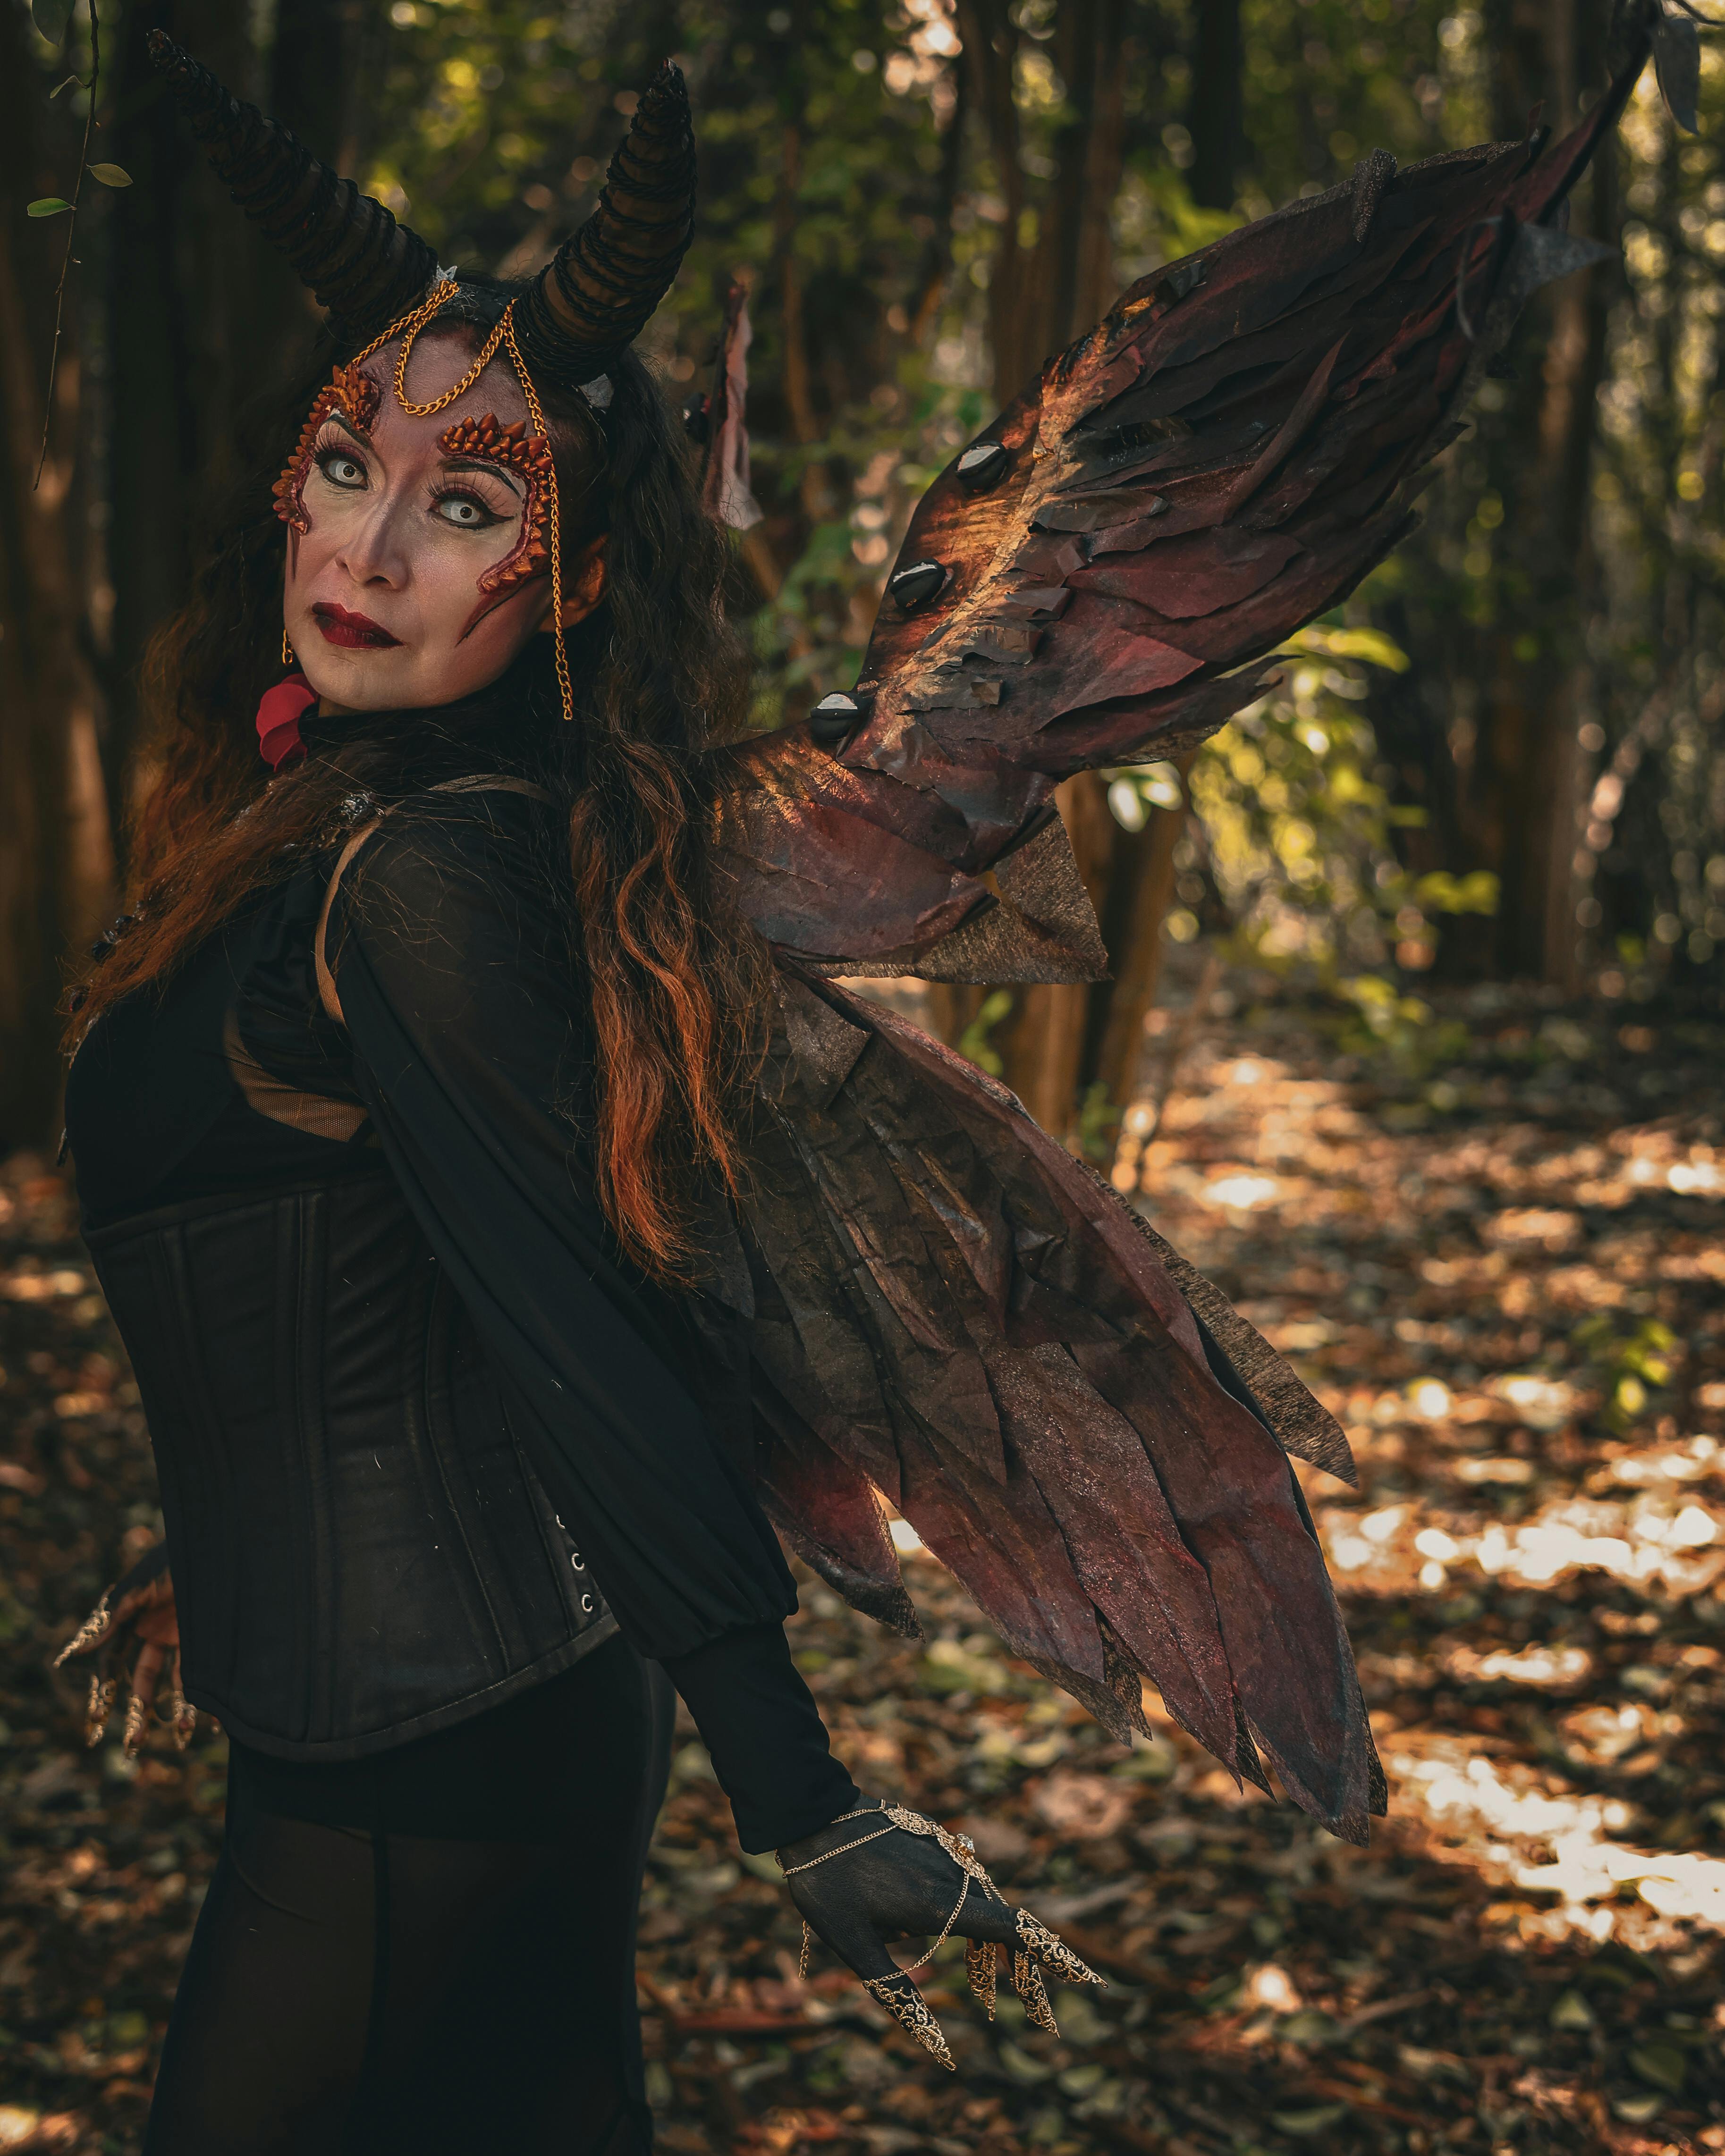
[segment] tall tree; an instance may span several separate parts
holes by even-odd
[[[247,413],[304,368],[317,333],[317,311],[287,265],[255,239],[190,138],[147,59],[148,31],[163,28],[244,98],[262,101],[337,168],[350,169],[361,156],[377,81],[381,14],[350,0],[286,0],[276,13],[272,53],[258,49],[252,13],[215,0],[127,0],[121,18],[109,141],[136,183],[113,199],[107,218],[104,313],[109,343],[109,577],[115,598],[107,659],[106,764],[117,797],[136,747],[136,673],[149,638],[184,596],[196,549],[220,497],[236,477]]]
[[[1187,180],[1193,200],[1200,207],[1224,211],[1234,207],[1239,172],[1245,154],[1243,68],[1245,55],[1239,0],[1197,0],[1188,126],[1194,148]]]
[[[93,686],[81,657],[80,570],[69,537],[76,491],[80,373],[71,347],[59,367],[51,449],[35,483],[64,226],[58,219],[27,222],[21,213],[27,201],[69,191],[78,141],[48,101],[25,10],[0,8],[0,1142],[39,1143],[49,1135],[61,1077],[54,1013],[62,988],[62,956],[81,910],[73,814],[78,742],[90,740]]]
[[[1123,0],[1067,0],[1054,18],[1054,36],[1035,57],[1050,69],[1061,95],[1057,117],[1037,153],[1052,169],[1033,204],[1024,185],[1024,133],[1015,90],[1026,40],[1005,0],[959,0],[972,95],[1006,208],[989,274],[989,321],[997,398],[1004,403],[1034,378],[1044,363],[1104,314],[1117,290],[1111,217],[1123,164],[1127,54]],[[1064,1133],[1077,1097],[1092,996],[1084,985],[1039,984],[1022,988],[996,1039],[1009,1081],[1045,1127]],[[1093,904],[1105,907],[1118,834],[1096,776],[1084,773],[1060,789],[1060,806]],[[974,1012],[974,997],[952,999],[958,1024]]]
[[[1581,732],[1591,718],[1587,629],[1601,606],[1601,567],[1593,545],[1593,490],[1611,315],[1622,294],[1621,277],[1607,265],[1560,282],[1530,312],[1508,368],[1486,388],[1473,439],[1458,453],[1398,605],[1397,623],[1414,666],[1396,701],[1412,722],[1392,729],[1414,762],[1437,829],[1417,854],[1421,866],[1490,870],[1502,893],[1495,920],[1449,945],[1451,968],[1579,984],[1576,863],[1584,776]],[[1490,60],[1491,120],[1500,139],[1524,134],[1536,107],[1559,132],[1576,120],[1584,91],[1596,94],[1608,71],[1606,0],[1542,0],[1536,8],[1503,3],[1486,17],[1480,50]],[[1605,143],[1573,206],[1572,228],[1617,246],[1621,233],[1617,144]],[[1466,581],[1458,588],[1451,562],[1461,555]]]
[[[1491,639],[1471,808],[1489,865],[1501,878],[1497,963],[1502,970],[1574,985],[1576,965],[1570,861],[1575,848],[1579,773],[1578,682],[1584,627],[1597,596],[1597,578],[1590,539],[1590,486],[1612,285],[1603,271],[1566,280],[1552,296],[1543,351],[1511,404],[1515,421],[1502,431],[1499,462],[1505,529],[1521,592],[1532,601],[1533,630],[1522,608],[1507,608]],[[1500,125],[1505,133],[1522,131],[1536,103],[1559,132],[1575,123],[1582,85],[1596,90],[1604,72],[1605,9],[1599,0],[1546,0],[1538,13],[1518,16],[1500,48]],[[1617,239],[1612,150],[1608,145],[1576,216],[1576,228]]]

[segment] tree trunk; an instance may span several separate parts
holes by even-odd
[[[1239,0],[1199,0],[1188,123],[1194,151],[1188,182],[1193,201],[1199,206],[1220,210],[1231,209],[1236,197],[1239,172],[1245,153],[1242,37]]]
[[[988,314],[997,397],[1003,403],[1017,393],[1026,374],[1040,361],[1024,362],[1023,275],[1020,242],[1024,201],[1018,111],[1014,95],[1014,70],[1019,33],[1003,0],[957,0],[957,14],[963,44],[963,63],[971,78],[972,98],[990,149],[1004,208],[1001,237],[990,264]]]
[[[62,348],[52,453],[34,488],[54,311],[54,286],[67,232],[60,219],[25,223],[18,205],[42,193],[69,192],[76,146],[63,138],[50,170],[42,159],[45,88],[28,46],[23,10],[8,7],[0,23],[0,167],[8,213],[0,221],[0,1149],[49,1140],[62,1081],[55,1014],[67,942],[80,908],[70,793],[74,738],[90,739],[93,685],[77,656],[82,605],[80,578],[68,534],[77,457],[80,377],[74,341]],[[76,326],[75,291],[67,320]]]
[[[1115,959],[1115,976],[1093,1034],[1091,1074],[1115,1104],[1125,1104],[1135,1091],[1148,1014],[1155,1004],[1164,957],[1163,927],[1174,892],[1177,872],[1176,855],[1189,812],[1183,784],[1194,757],[1192,753],[1176,760],[1183,793],[1178,809],[1153,808],[1143,829],[1137,837],[1129,860],[1117,874],[1103,926],[1108,947]]]
[[[1178,811],[1153,810],[1143,829],[1135,834],[1113,828],[1110,871],[1096,902],[1114,978],[1088,990],[1084,1050],[1075,1075],[1076,1092],[1099,1084],[1116,1107],[1124,1106],[1136,1086],[1147,1018],[1155,1002],[1164,953],[1163,930],[1175,887],[1175,855],[1189,813],[1183,799]],[[1243,124],[1243,44],[1238,0],[1200,0],[1189,120],[1194,144],[1191,186],[1194,200],[1208,208],[1231,208],[1245,146]],[[1176,762],[1183,784],[1194,759],[1189,754]]]
[[[1590,540],[1590,482],[1613,283],[1603,270],[1572,277],[1553,290],[1548,304],[1543,353],[1498,436],[1492,473],[1504,505],[1505,544],[1521,569],[1531,603],[1502,601],[1481,696],[1481,726],[1466,813],[1479,860],[1499,875],[1502,895],[1496,934],[1497,970],[1573,985],[1577,977],[1574,857],[1581,765],[1577,735],[1587,701],[1581,690],[1584,629],[1599,579]],[[1559,133],[1575,123],[1579,83],[1599,80],[1604,64],[1592,0],[1547,0],[1543,18],[1518,13],[1500,56],[1500,120],[1524,126],[1527,101],[1543,96],[1548,117]],[[1574,202],[1572,228],[1615,242],[1620,220],[1615,188],[1615,141],[1602,142],[1586,188]],[[1525,350],[1538,352],[1542,341],[1538,322],[1528,324]]]
[[[1011,1016],[995,1037],[1004,1060],[1005,1078],[1040,1125],[1056,1137],[1066,1137],[1076,1109],[1091,994],[1088,983],[1034,983],[1019,990]],[[1055,798],[1071,841],[1081,875],[1100,916],[1106,906],[1117,827],[1107,807],[1104,786],[1096,773],[1081,773],[1059,787]]]
[[[1000,0],[960,0],[959,13],[973,100],[985,131],[1006,211],[990,273],[989,314],[996,393],[1003,403],[1019,393],[1046,362],[1099,319],[1116,294],[1111,217],[1122,174],[1124,131],[1123,0],[1066,0],[1058,13],[1050,57],[1066,88],[1067,117],[1050,146],[1056,168],[1045,198],[1034,206],[1026,203],[1021,162],[1020,123],[1011,90],[1018,32]]]
[[[294,0],[279,8],[268,83],[251,35],[249,13],[220,0],[130,0],[120,22],[107,154],[131,171],[135,184],[107,202],[105,317],[109,358],[107,430],[110,438],[109,560],[113,609],[107,670],[110,709],[103,756],[112,788],[132,768],[138,733],[136,674],[149,639],[185,598],[195,559],[244,453],[249,413],[305,372],[319,330],[320,311],[285,261],[265,244],[213,176],[149,63],[145,40],[151,28],[164,27],[243,98],[262,101],[323,160],[341,169],[362,157],[367,70],[361,63],[384,33],[380,12],[350,0]]]
[[[989,279],[990,317],[997,393],[1003,403],[1021,390],[1044,363],[1101,317],[1116,294],[1111,214],[1121,178],[1123,152],[1125,61],[1122,0],[1066,0],[1057,15],[1051,59],[1066,88],[1067,118],[1051,145],[1056,168],[1030,236],[1020,167],[1019,117],[1011,95],[1017,32],[999,0],[960,0],[960,18],[973,103],[985,129],[1008,213]],[[995,1034],[1009,1082],[1045,1128],[1064,1137],[1076,1111],[1092,998],[1087,985],[1048,983],[1018,990],[1012,1014]],[[1101,779],[1087,773],[1062,785],[1057,797],[1085,880],[1100,914],[1106,905],[1115,831]],[[970,998],[953,998],[952,1018],[972,1014]]]
[[[149,636],[186,593],[197,525],[210,514],[213,487],[232,477],[223,466],[237,401],[254,385],[257,354],[234,352],[229,327],[247,312],[257,285],[244,220],[210,177],[148,59],[145,40],[151,28],[163,27],[222,76],[239,97],[256,96],[245,14],[213,0],[131,0],[116,25],[105,154],[126,167],[135,184],[102,202],[105,297],[99,326],[92,280],[92,328],[100,327],[104,429],[109,439],[108,581],[113,594],[106,670],[108,711],[102,748],[110,786],[118,800],[137,742],[136,671]]]

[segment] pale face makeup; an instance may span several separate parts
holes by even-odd
[[[519,382],[501,355],[464,395],[435,413],[415,417],[403,409],[393,390],[398,346],[392,343],[369,357],[363,369],[382,393],[368,434],[334,412],[318,430],[301,501],[310,531],[289,530],[283,619],[298,663],[326,714],[444,706],[479,691],[508,669],[534,634],[551,624],[551,579],[545,572],[490,593],[479,588],[486,572],[511,556],[521,540],[530,483],[521,473],[480,458],[450,454],[440,440],[454,423],[493,414],[503,424],[531,421]],[[463,374],[472,357],[464,340],[425,336],[413,349],[406,388],[411,398],[429,402]],[[603,595],[603,539],[563,560],[565,626],[585,619]]]

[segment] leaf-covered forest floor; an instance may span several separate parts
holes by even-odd
[[[1720,1109],[1725,1027],[1625,1006],[1560,1010],[1499,992],[1466,1006],[1473,1045],[1434,1081],[1391,1085],[1349,1065],[1296,1009],[1196,1013],[1160,1130],[1129,1127],[1119,1178],[1140,1175],[1146,1209],[1300,1365],[1347,1424],[1362,1468],[1358,1492],[1301,1469],[1343,1595],[1392,1790],[1392,1815],[1363,1853],[1248,1791],[1172,1731],[1127,1754],[1003,1652],[947,1576],[915,1553],[906,1566],[929,1639],[901,1643],[808,1586],[795,1640],[840,1748],[865,1785],[968,1826],[994,1872],[1109,1975],[1107,1991],[1056,1994],[1061,2041],[1030,2032],[1009,1999],[990,2030],[968,2001],[956,1947],[937,1957],[928,1988],[960,2066],[942,2073],[822,1956],[798,1984],[796,1928],[769,1861],[740,1861],[703,1753],[685,1729],[646,1886],[639,1974],[663,2146],[761,2156],[1114,2152],[1725,2150],[1725,1138]],[[224,1747],[206,1727],[183,1757],[159,1733],[140,1765],[81,1747],[80,1685],[45,1666],[126,1553],[153,1537],[152,1489],[143,1429],[57,1177],[21,1160],[0,1188],[0,2150],[133,2150],[172,1984],[220,1833]]]

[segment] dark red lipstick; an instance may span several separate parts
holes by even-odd
[[[386,649],[398,645],[401,641],[382,626],[362,613],[351,612],[332,603],[316,603],[311,609],[323,637],[331,644],[352,649]]]

